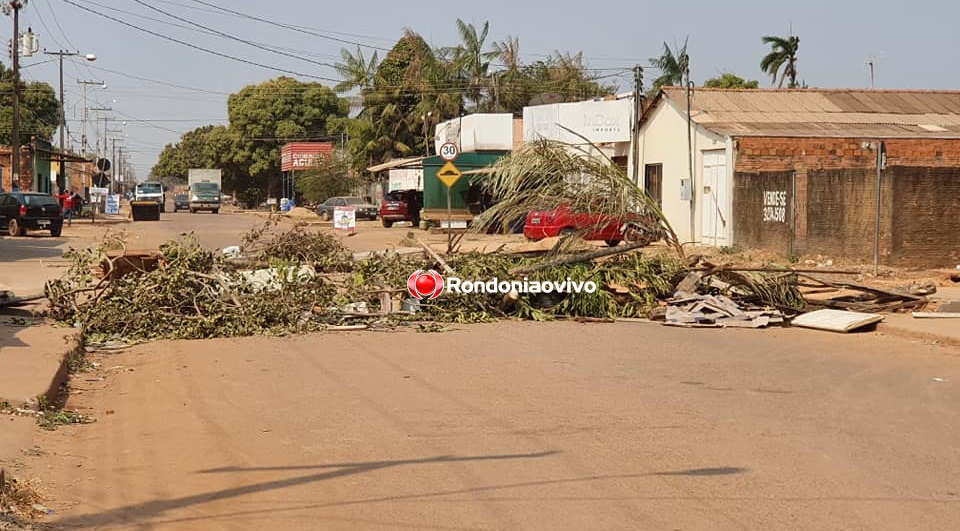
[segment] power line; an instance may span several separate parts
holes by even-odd
[[[217,95],[229,96],[229,93],[194,87],[186,86],[149,78],[139,76],[127,73],[94,66],[90,67],[94,69],[141,81],[149,82],[180,89]]]
[[[294,71],[271,66],[253,61],[233,56],[186,42],[130,23],[120,19],[84,6],[72,0],[60,0],[79,9],[83,10],[125,26],[151,35],[166,40],[197,50],[205,52],[216,56],[251,65],[283,73],[304,77],[339,83],[341,80]]]
[[[257,21],[271,25],[317,37],[327,39],[345,44],[350,44],[383,51],[390,51],[390,49],[376,46],[369,45],[358,42],[325,35],[296,26],[273,21],[256,16],[236,11],[209,3],[201,0],[192,0],[193,2],[213,8],[217,10],[244,18]]]
[[[55,24],[71,49],[78,49],[73,44],[68,37],[60,24],[55,12],[52,7],[50,2],[43,2],[46,4]]]
[[[296,59],[314,64],[331,68],[335,68],[335,66],[329,63],[320,62],[309,59],[293,54],[273,49],[269,47],[219,31],[197,23],[193,22],[150,5],[141,0],[132,0],[136,3],[174,19],[213,33],[216,35],[266,51],[280,55]]]

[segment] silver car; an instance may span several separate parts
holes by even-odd
[[[332,219],[335,207],[353,206],[355,209],[357,219],[366,219],[373,220],[377,219],[379,208],[360,197],[354,197],[336,196],[329,199],[316,207],[315,212],[325,221]]]

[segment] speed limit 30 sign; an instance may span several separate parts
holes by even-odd
[[[459,154],[459,148],[455,143],[451,142],[446,142],[440,146],[439,155],[442,159],[449,162],[455,160]]]

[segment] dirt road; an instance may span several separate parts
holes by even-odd
[[[680,330],[648,324],[501,323],[436,334],[409,332],[334,333],[286,339],[248,339],[158,343],[100,358],[102,383],[93,374],[78,378],[70,406],[97,416],[96,424],[65,427],[39,440],[45,455],[28,461],[49,490],[54,522],[67,528],[102,529],[551,529],[926,529],[956,529],[960,522],[960,397],[958,351],[870,335],[845,336],[799,330]]]

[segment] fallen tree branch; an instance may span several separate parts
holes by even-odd
[[[444,272],[450,275],[456,275],[456,273],[435,251],[422,241],[418,238],[414,238],[417,243],[443,268]]]
[[[701,267],[692,268],[691,271],[704,271],[704,277],[725,271],[736,272],[764,272],[775,273],[779,272],[788,273],[815,273],[830,274],[853,275],[861,274],[859,271],[841,270],[805,269],[786,268],[776,267],[743,267],[731,265],[714,265],[705,263],[705,266]]]
[[[548,261],[537,264],[515,268],[508,271],[512,275],[526,273],[530,273],[557,266],[564,265],[587,262],[600,258],[618,255],[630,252],[648,245],[644,243],[633,243],[592,252],[579,254]]]

